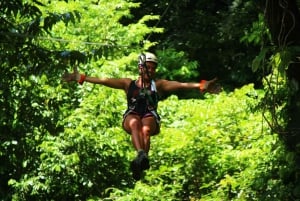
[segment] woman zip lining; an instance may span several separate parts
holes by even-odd
[[[160,131],[160,118],[157,112],[158,101],[158,97],[164,93],[182,89],[200,89],[201,92],[218,93],[221,91],[221,87],[216,84],[216,78],[208,81],[202,80],[198,83],[191,82],[187,83],[162,79],[155,79],[156,68],[158,64],[157,57],[152,53],[147,52],[140,54],[138,62],[139,75],[137,79],[133,80],[129,78],[102,78],[87,76],[78,72],[76,68],[75,68],[73,73],[65,73],[63,76],[63,80],[67,82],[76,81],[80,84],[87,82],[95,84],[99,84],[116,89],[122,89],[126,93],[127,99],[127,110],[124,112],[122,126],[127,133],[131,135],[132,144],[137,152],[137,156],[131,162],[130,166],[132,173],[134,179],[139,180],[141,177],[143,171],[149,169],[150,167],[148,155],[150,148],[150,136],[157,135]]]

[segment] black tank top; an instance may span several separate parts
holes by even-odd
[[[130,84],[127,94],[127,103],[128,109],[126,110],[130,110],[135,112],[139,114],[145,114],[151,111],[156,111],[158,103],[158,95],[156,89],[155,83],[153,80],[148,88],[139,88],[136,84],[136,80],[133,80]]]

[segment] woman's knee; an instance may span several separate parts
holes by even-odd
[[[152,131],[150,127],[151,126],[143,126],[142,129],[143,134],[146,136],[150,136]]]
[[[124,119],[123,123],[123,127],[126,131],[130,131],[138,129],[140,129],[142,125],[141,121],[139,117],[134,115],[129,115]]]
[[[153,135],[157,133],[157,125],[155,121],[151,121],[146,123],[144,121],[143,124],[144,122],[142,129],[143,134],[148,136]]]

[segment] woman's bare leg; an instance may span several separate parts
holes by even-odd
[[[130,114],[125,118],[123,125],[124,130],[131,134],[131,137],[134,148],[138,151],[144,149],[144,145],[142,129],[142,123],[141,119],[138,115]]]
[[[157,126],[156,122],[155,117],[151,116],[147,117],[142,119],[142,126],[143,144],[144,150],[147,154],[149,152],[150,148],[150,136],[154,134],[155,131]]]

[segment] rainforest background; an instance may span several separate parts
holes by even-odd
[[[300,0],[269,0],[261,1],[223,0],[219,1],[199,0],[138,1],[132,0],[7,0],[0,2],[0,157],[0,200],[87,200],[91,201],[102,200],[199,200],[203,201],[232,200],[288,201],[300,200],[300,181],[299,177],[300,159],[300,102],[299,98],[300,62],[299,14]],[[137,182],[132,179],[128,164],[135,154],[129,137],[121,128],[122,115],[126,108],[124,92],[97,85],[61,82],[61,76],[66,71],[72,71],[76,65],[82,73],[102,77],[124,77],[137,78],[137,56],[143,51],[151,51],[157,54],[159,61],[157,76],[161,78],[186,82],[197,82],[202,79],[218,78],[223,90],[219,95],[201,94],[198,90],[180,91],[165,95],[159,103],[159,112],[162,118],[161,134],[152,138],[150,155],[151,167],[142,180]]]

